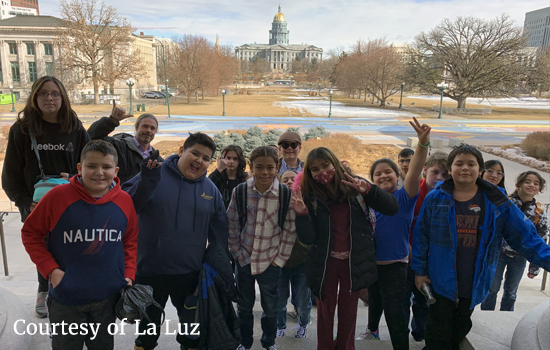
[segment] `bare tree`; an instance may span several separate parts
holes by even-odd
[[[541,91],[550,91],[550,50],[546,49],[547,50],[540,50],[535,58],[534,62],[528,71],[525,81],[526,86],[530,92],[536,91],[540,98]]]
[[[90,81],[93,85],[95,97],[94,102],[99,104],[99,86],[104,83],[114,85],[113,75],[115,80],[139,75],[142,67],[139,52],[131,52],[131,38],[132,28],[126,18],[119,16],[115,8],[104,3],[99,3],[95,0],[60,0],[61,15],[65,22],[65,27],[55,39],[56,46],[59,48],[63,69],[74,71],[79,83]]]
[[[512,95],[520,80],[525,74],[526,67],[521,65],[517,58],[520,52],[526,46],[526,39],[522,32],[522,28],[516,26],[513,20],[506,13],[490,21],[472,17],[458,17],[453,21],[447,18],[429,32],[423,32],[417,35],[409,53],[411,60],[411,67],[415,69],[417,74],[425,78],[419,80],[425,90],[437,92],[436,84],[443,80],[450,82],[448,90],[444,91],[444,95],[456,101],[459,108],[464,108],[468,97],[473,96],[485,97],[492,96],[507,96]]]

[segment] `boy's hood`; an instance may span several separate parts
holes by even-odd
[[[115,180],[116,185],[100,198],[96,199],[86,191],[81,182],[82,176],[80,175],[75,175],[69,179],[70,184],[75,190],[81,199],[89,203],[96,204],[103,204],[112,201],[114,197],[115,197],[120,193],[121,189],[120,185],[120,181],[118,177],[115,177],[114,182]]]
[[[179,177],[186,181],[190,183],[203,182],[206,177],[206,172],[196,179],[189,179],[184,176],[179,169],[177,164],[180,158],[180,156],[176,154],[169,156],[165,161],[162,166],[167,166],[173,173],[176,177]]]

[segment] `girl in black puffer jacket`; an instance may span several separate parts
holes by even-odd
[[[307,157],[301,181],[295,183],[292,203],[296,212],[296,229],[300,241],[310,247],[306,270],[308,285],[317,298],[318,320],[317,328],[318,349],[354,350],[355,326],[359,291],[373,284],[377,277],[374,239],[372,225],[368,216],[370,207],[387,215],[393,215],[399,210],[396,198],[363,179],[355,178],[346,173],[337,157],[327,148],[321,147],[311,151]],[[337,341],[333,337],[334,311],[338,302],[339,313]]]

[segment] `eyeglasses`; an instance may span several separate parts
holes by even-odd
[[[503,172],[498,172],[491,169],[487,169],[487,173],[491,176],[495,175],[496,177],[501,178],[505,175],[504,174]]]
[[[38,94],[37,92],[37,97],[44,99],[47,99],[50,95],[53,100],[58,100],[60,99],[62,95],[60,93],[56,92],[49,93],[47,92],[39,92]]]
[[[296,149],[299,145],[298,143],[294,142],[290,143],[284,142],[285,143],[281,143],[280,146],[284,149],[288,149],[290,146],[292,149]]]

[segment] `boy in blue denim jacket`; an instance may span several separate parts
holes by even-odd
[[[426,282],[432,283],[436,303],[431,306],[426,333],[426,350],[435,349],[457,349],[472,327],[471,317],[474,307],[487,297],[494,275],[504,238],[513,249],[530,261],[550,271],[550,248],[537,233],[534,226],[500,189],[479,177],[484,163],[482,155],[474,146],[462,144],[453,149],[447,158],[450,166],[451,177],[438,185],[426,197],[413,232],[412,267],[416,274],[415,282],[418,289]]]

